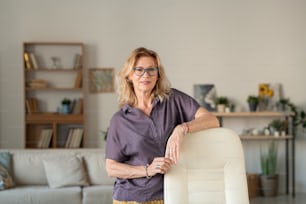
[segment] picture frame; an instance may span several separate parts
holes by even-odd
[[[90,68],[89,71],[89,85],[90,93],[107,93],[114,92],[114,68]]]

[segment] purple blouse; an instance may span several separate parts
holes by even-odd
[[[177,125],[194,119],[195,114],[200,106],[193,98],[182,92],[172,88],[168,99],[161,101],[157,98],[153,99],[152,110],[150,116],[145,115],[142,111],[136,108],[126,105],[120,110],[114,114],[111,120],[107,136],[106,149],[106,158],[131,165],[143,165],[150,164],[155,157],[164,157],[167,141],[173,130]],[[163,199],[163,174],[157,174],[149,180],[146,177],[133,179],[123,179],[117,178],[114,185],[114,190],[113,199],[121,201],[134,201],[141,202],[159,199]]]

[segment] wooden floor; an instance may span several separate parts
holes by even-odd
[[[306,194],[297,194],[293,199],[291,195],[280,195],[276,197],[261,197],[251,198],[250,200],[250,204],[306,204]]]

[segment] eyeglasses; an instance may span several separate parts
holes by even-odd
[[[138,76],[143,76],[145,72],[147,72],[149,76],[153,76],[157,75],[158,71],[158,67],[152,68],[151,67],[149,68],[135,67],[134,69],[133,67],[134,73]]]

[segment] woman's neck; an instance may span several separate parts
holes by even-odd
[[[152,104],[153,98],[152,94],[148,94],[145,93],[141,94],[137,94],[137,104],[135,104],[135,108],[136,107],[143,111],[146,115],[150,115],[152,108]]]

